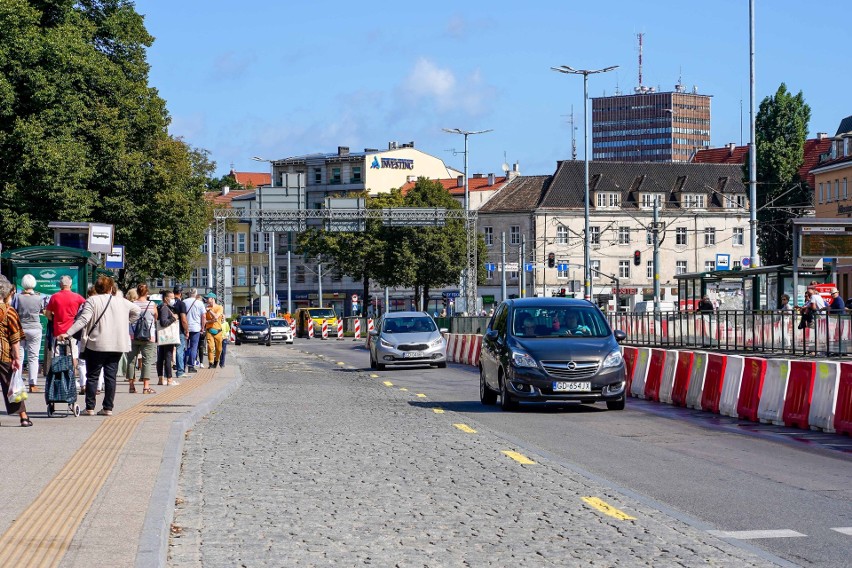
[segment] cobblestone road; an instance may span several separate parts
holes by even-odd
[[[383,383],[366,372],[341,368],[333,362],[291,349],[276,351],[275,357],[253,358],[272,353],[247,347],[240,362],[245,381],[242,388],[188,434],[168,565],[173,566],[518,566],[770,566],[768,562],[538,456],[524,454],[537,463],[524,466],[501,453],[505,450],[525,451],[486,431],[466,432],[453,426],[461,419],[452,413],[437,414],[428,399]],[[618,520],[583,502],[584,497],[596,497],[636,520]]]

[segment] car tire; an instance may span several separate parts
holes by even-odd
[[[377,362],[376,365],[376,370],[384,370],[386,369],[386,365]]]
[[[437,368],[441,368],[442,369],[447,368],[447,363],[445,362],[441,362],[436,365]]]
[[[507,383],[505,379],[501,377],[500,386],[501,384],[500,401],[500,406],[503,411],[513,411],[518,409],[519,403],[515,400],[512,397],[508,392]]]
[[[235,345],[237,346],[241,345],[241,342],[240,341],[235,339]]]
[[[606,401],[607,409],[610,410],[624,410],[626,403],[626,397],[622,395],[622,398],[618,400]]]
[[[272,345],[271,340],[267,340],[265,344],[268,347]]]
[[[485,379],[484,370],[480,367],[480,400],[483,405],[491,406],[496,404],[497,399],[497,393],[492,390],[488,387]]]

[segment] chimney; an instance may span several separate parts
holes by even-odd
[[[828,133],[824,132],[818,132],[817,135],[817,140],[823,140],[827,138],[828,138]]]
[[[519,163],[515,162],[512,167],[512,170],[506,172],[507,181],[511,180],[519,176],[520,176]]]
[[[228,185],[224,185],[226,186],[223,186],[221,191],[221,195],[224,196],[228,195],[230,188]]]
[[[464,187],[464,176],[460,175],[461,176],[457,176],[457,187]]]
[[[489,186],[493,186],[495,182],[495,177],[494,173],[489,173],[487,177],[487,185]]]
[[[348,156],[350,152],[350,151],[349,147],[343,146],[338,146],[338,155],[339,157]]]
[[[393,150],[397,149],[397,142],[393,141],[395,142],[389,142],[388,145],[388,150]]]
[[[727,145],[729,153],[729,156],[733,156],[734,152],[736,148],[736,144],[733,142],[732,142]]]

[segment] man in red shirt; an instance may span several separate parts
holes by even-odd
[[[47,318],[53,322],[53,337],[63,334],[70,328],[73,323],[81,305],[85,302],[84,298],[71,290],[72,281],[71,277],[67,275],[63,275],[60,279],[60,291],[52,295],[45,309],[45,314]],[[75,360],[75,366],[78,355],[77,342],[72,340],[72,353]]]

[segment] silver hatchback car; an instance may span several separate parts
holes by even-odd
[[[370,338],[370,358],[371,368],[382,370],[388,365],[435,365],[440,368],[447,367],[446,349],[447,345],[442,333],[447,329],[439,329],[431,316],[423,312],[391,312],[385,314],[379,321]]]

